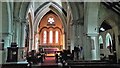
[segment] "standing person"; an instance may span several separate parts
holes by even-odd
[[[80,51],[79,47],[76,47],[75,45],[74,50],[74,59],[77,60],[79,59],[79,51]],[[79,46],[79,45],[78,44],[78,46]]]
[[[79,44],[76,50],[77,55],[77,59],[78,61],[80,56],[79,55],[80,51]]]
[[[74,60],[77,60],[76,50],[76,46],[74,46],[74,54],[73,52],[74,56]]]
[[[29,52],[27,57],[26,58],[28,63],[27,67],[28,65],[28,68],[31,68],[33,62],[32,61],[32,57],[31,52]]]
[[[63,60],[63,53],[64,52],[60,51],[60,57],[59,55],[60,59],[61,64]]]
[[[58,62],[58,54],[56,50],[55,54],[55,58],[57,64]]]
[[[41,57],[40,50],[37,54],[37,62],[40,63],[42,59]]]
[[[43,63],[45,58],[45,54],[43,48],[41,51],[41,63]]]
[[[83,47],[81,45],[80,50],[80,59],[83,59]]]

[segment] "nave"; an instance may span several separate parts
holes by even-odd
[[[67,61],[67,64],[65,65],[59,64],[61,63],[58,64],[52,61],[56,61],[52,58],[54,57],[50,58],[49,57],[49,61],[47,58],[46,62],[33,65],[30,67],[26,65],[28,64],[22,64],[24,63],[20,64],[14,64],[16,63],[7,64],[3,64],[1,68],[8,68],[9,65],[9,68],[76,68],[74,67],[81,68],[100,68],[104,67],[111,68],[120,68],[120,65],[115,63],[113,63],[102,61],[93,61],[95,60],[91,61],[70,61],[72,60]]]
[[[0,2],[0,35],[0,66],[3,68],[57,68],[63,68],[61,67],[70,68],[78,67],[81,68],[95,68],[99,67],[99,68],[103,67],[114,68],[120,68],[119,66],[120,62],[120,10],[120,1],[114,2],[109,1],[111,0],[107,0],[103,2],[75,2],[67,0],[64,1],[60,0],[32,0],[28,2],[21,1],[17,2],[14,0],[5,0]]]
[[[72,68],[76,67],[85,68],[99,68],[103,67],[114,68],[120,68],[120,67],[119,63],[116,63],[116,61],[111,59],[112,60],[82,60],[84,59],[77,60],[79,59],[75,57],[78,55],[74,55],[74,57],[70,57],[73,55],[69,53],[64,53],[63,51],[63,53],[58,55],[58,53],[55,53],[54,57],[53,55],[51,56],[52,55],[46,56],[44,56],[43,52],[40,57],[40,55],[27,57],[30,58],[26,60],[28,61],[20,62],[10,62],[6,64],[3,64],[1,68],[9,68],[7,67],[11,68],[15,67],[20,68]],[[41,57],[43,58],[40,58]]]

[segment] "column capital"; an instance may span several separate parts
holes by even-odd
[[[84,23],[83,19],[84,20],[83,18],[80,18],[76,20],[72,20],[72,21],[71,25],[83,25]]]
[[[13,20],[15,22],[20,22],[20,18],[18,17],[14,17]]]
[[[14,17],[13,20],[14,22],[23,24],[26,23],[27,23],[27,19],[23,19],[18,17]]]
[[[21,17],[20,22],[23,26],[27,26],[28,24],[28,23],[27,19],[22,19]]]
[[[78,20],[72,20],[72,21],[71,25],[75,25],[77,21]]]
[[[92,36],[93,37],[98,36],[99,33],[87,33],[87,36]]]
[[[34,30],[34,34],[39,34],[39,32],[35,31]]]
[[[79,25],[83,25],[84,23],[83,19],[84,20],[83,18],[79,18],[78,20],[77,18],[77,24]]]
[[[27,23],[27,19],[20,19],[20,22],[23,23]]]

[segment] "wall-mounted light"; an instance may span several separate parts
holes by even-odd
[[[78,40],[80,38],[78,35]]]

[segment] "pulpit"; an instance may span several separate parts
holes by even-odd
[[[11,43],[11,47],[6,48],[8,49],[7,56],[7,62],[17,62],[18,56],[18,48],[16,43]]]

